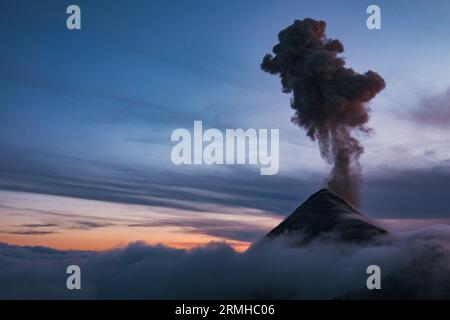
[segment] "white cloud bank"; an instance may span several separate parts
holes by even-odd
[[[315,242],[303,248],[290,248],[278,241],[240,253],[223,244],[212,244],[206,247],[184,250],[134,243],[125,248],[102,252],[61,251],[40,247],[22,247],[0,244],[0,298],[27,299],[77,298],[98,299],[136,298],[141,299],[213,299],[263,298],[290,299],[315,298],[325,299],[342,298],[450,298],[450,226],[438,225],[395,236],[370,245],[357,245],[338,243],[333,241]],[[382,290],[375,293],[366,289],[366,267],[372,264],[378,264],[382,270]],[[82,290],[66,290],[66,266],[76,264],[82,268]]]

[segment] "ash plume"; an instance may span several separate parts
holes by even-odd
[[[366,125],[369,119],[369,108],[366,104],[386,86],[382,77],[371,70],[361,75],[350,68],[345,67],[345,60],[337,55],[345,51],[343,45],[338,39],[328,39],[325,34],[326,22],[307,18],[303,20],[295,20],[293,24],[280,32],[278,36],[278,43],[273,48],[273,54],[266,54],[260,67],[267,73],[280,75],[283,93],[292,93],[291,106],[295,111],[292,121],[301,127],[305,128],[309,137],[314,141],[318,141],[321,155],[327,162],[333,165],[328,182],[328,187],[355,205],[359,204],[359,189],[361,178],[359,159],[364,150],[358,139],[352,135],[353,130],[367,133],[371,130]]]

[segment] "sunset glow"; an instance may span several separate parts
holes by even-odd
[[[16,245],[47,246],[59,249],[86,250],[105,250],[124,246],[132,242],[143,241],[149,244],[161,244],[178,248],[189,248],[214,242],[227,242],[239,251],[245,250],[252,241],[235,239],[234,233],[244,229],[253,230],[262,236],[267,231],[282,220],[277,217],[254,211],[242,215],[236,214],[231,215],[215,212],[199,212],[107,202],[9,191],[0,191],[0,197],[5,199],[0,207],[0,213],[2,217],[2,228],[0,232],[0,241]],[[214,219],[207,218],[214,214]]]

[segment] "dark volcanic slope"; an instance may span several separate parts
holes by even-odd
[[[300,235],[303,237],[302,242],[307,242],[327,233],[331,233],[340,240],[355,242],[368,241],[375,237],[386,233],[386,231],[377,226],[345,200],[334,193],[326,189],[322,189],[311,196],[286,219],[266,235],[266,238],[272,239],[283,234],[289,233],[292,236]]]

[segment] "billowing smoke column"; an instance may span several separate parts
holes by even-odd
[[[360,143],[351,133],[355,130],[366,132],[370,130],[366,125],[369,118],[369,109],[366,103],[385,87],[384,79],[373,71],[369,71],[364,74],[359,74],[352,69],[345,67],[345,60],[337,55],[344,51],[343,44],[337,39],[327,39],[325,33],[326,23],[308,18],[303,20],[298,20],[278,34],[278,43],[273,48],[273,55],[269,54],[265,56],[261,65],[262,70],[280,76],[283,92],[288,93],[292,92],[291,107],[296,111],[292,121],[307,130],[307,135],[313,140],[318,141],[322,157],[333,166],[328,183],[330,189],[342,196],[355,205],[359,205],[359,189],[361,178],[361,170],[358,159],[364,150]]]

